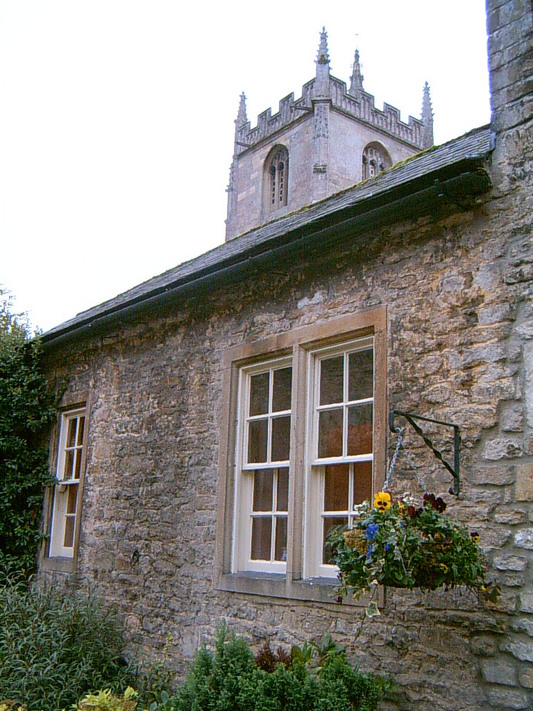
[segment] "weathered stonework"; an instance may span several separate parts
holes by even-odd
[[[270,638],[274,645],[300,643],[330,631],[364,670],[391,675],[399,687],[398,709],[457,711],[532,708],[533,700],[532,484],[533,398],[528,357],[533,309],[533,247],[531,237],[533,206],[532,118],[530,96],[522,93],[531,54],[532,10],[528,2],[488,0],[495,138],[492,162],[485,165],[494,187],[472,203],[410,220],[397,220],[336,241],[299,250],[239,279],[230,279],[156,305],[47,347],[47,368],[55,377],[68,377],[68,393],[91,392],[89,435],[79,554],[70,585],[92,586],[124,613],[132,646],[156,655],[171,633],[172,665],[182,674],[199,643],[210,640],[221,619],[256,644]],[[310,324],[319,325],[376,307],[387,307],[387,400],[394,407],[457,423],[461,429],[461,494],[457,500],[447,494],[450,479],[413,432],[405,432],[406,446],[430,489],[445,495],[451,513],[480,534],[489,564],[489,577],[502,586],[498,603],[483,602],[464,589],[429,593],[386,590],[380,616],[362,622],[361,609],[350,605],[223,591],[217,586],[215,571],[221,425],[228,416],[223,387],[224,353],[231,347],[276,336]],[[395,493],[419,489],[407,458],[401,454],[393,484]],[[446,432],[436,427],[429,431],[446,456],[453,457]],[[511,55],[525,70],[517,75]]]

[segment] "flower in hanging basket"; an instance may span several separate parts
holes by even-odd
[[[389,509],[391,505],[391,497],[389,493],[381,491],[375,495],[374,500],[374,507],[380,511],[385,511]]]
[[[484,571],[484,556],[478,544],[479,536],[473,535],[462,525],[445,515],[446,504],[443,499],[432,494],[425,495],[422,506],[416,507],[407,495],[395,503],[387,492],[379,492],[374,498],[374,507],[367,502],[357,506],[358,514],[351,529],[333,532],[328,540],[333,552],[333,560],[338,566],[342,594],[353,593],[357,598],[376,583],[397,588],[432,590],[441,587],[466,586],[472,589],[482,590],[485,584]]]

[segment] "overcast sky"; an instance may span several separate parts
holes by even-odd
[[[348,82],[355,48],[359,47],[366,90],[375,95],[379,109],[384,101],[400,109],[402,121],[420,114],[424,81],[429,81],[435,117],[435,142],[442,143],[490,121],[484,0],[320,0],[271,0],[263,4],[232,0],[224,2],[185,2],[181,0],[0,0],[0,285],[14,293],[17,310],[29,312],[33,325],[45,330],[145,280],[223,243],[227,185],[233,148],[234,123],[241,91],[247,94],[248,117],[255,126],[257,114],[270,107],[275,113],[280,99],[291,92],[300,97],[302,85],[314,76],[320,29],[327,28],[332,74]]]

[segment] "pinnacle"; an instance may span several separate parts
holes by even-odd
[[[320,42],[317,57],[317,63],[322,64],[329,64],[329,56],[327,42],[327,34],[324,26],[320,35]]]
[[[363,90],[363,83],[364,77],[361,72],[361,68],[359,50],[356,48],[354,56],[354,61],[352,69],[352,75],[350,81],[350,86],[349,93],[355,96],[358,92]]]
[[[239,127],[246,123],[248,119],[247,120],[246,97],[245,92],[241,92],[239,106],[237,117],[235,122],[238,128]]]

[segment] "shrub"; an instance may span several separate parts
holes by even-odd
[[[32,337],[28,323],[23,316],[12,314],[9,295],[0,289],[0,580],[14,571],[22,571],[27,575],[35,569],[37,548],[42,538],[40,527],[44,487],[50,480],[47,450],[41,443],[41,437],[55,417],[54,401],[41,370],[40,363],[41,352],[39,340]]]
[[[5,697],[23,703],[29,711],[60,711],[76,702],[84,694],[94,689],[105,688],[119,689],[134,681],[134,674],[123,658],[123,643],[120,624],[115,614],[101,605],[95,597],[78,595],[70,591],[60,592],[54,589],[25,588],[20,585],[7,585],[0,588],[0,699]]]
[[[203,647],[197,651],[190,671],[183,685],[173,699],[168,699],[164,710],[181,711],[303,711],[375,711],[383,695],[384,681],[371,675],[362,674],[350,665],[343,650],[328,637],[319,645],[306,645],[302,648],[293,647],[290,664],[286,654],[278,652],[279,660],[272,669],[272,661],[276,656],[265,645],[255,661],[248,644],[244,640],[228,634],[223,626],[217,633],[214,653]],[[151,711],[160,711],[155,704]]]

